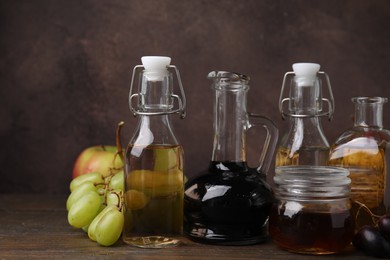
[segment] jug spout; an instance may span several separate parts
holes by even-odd
[[[242,85],[247,86],[249,82],[250,78],[249,76],[242,74],[233,72],[223,71],[210,71],[212,72],[208,73],[207,78],[213,81],[214,85],[212,86],[217,87],[219,86],[217,85],[221,85],[233,87],[237,87],[238,85]]]

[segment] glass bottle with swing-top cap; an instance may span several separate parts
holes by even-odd
[[[184,181],[183,174],[183,149],[174,133],[170,118],[172,114],[179,113],[183,119],[185,115],[185,97],[178,69],[170,64],[171,58],[158,56],[144,56],[141,64],[134,67],[129,96],[129,102],[132,113],[139,118],[138,124],[126,150],[125,179],[125,224],[123,232],[123,241],[128,244],[139,247],[150,248],[161,248],[174,246],[180,243],[180,238],[182,234]],[[174,93],[172,69],[176,74],[180,91],[180,96]],[[138,71],[140,71],[138,92],[133,94],[133,85]],[[136,107],[133,105],[137,101]]]
[[[329,78],[325,72],[320,71],[320,65],[313,63],[295,63],[293,66],[293,72],[287,72],[284,77],[279,102],[279,109],[283,119],[288,116],[290,120],[290,126],[288,130],[281,139],[276,151],[276,167],[280,166],[295,165],[328,165],[329,144],[323,131],[320,118],[325,115],[331,120],[334,110],[334,101]],[[324,99],[323,95],[322,82],[321,77],[325,77],[329,97]],[[288,82],[288,78],[291,78],[290,82],[289,97],[284,99],[286,86]],[[327,103],[327,111],[323,109],[323,103]],[[288,102],[288,110],[283,106]]]

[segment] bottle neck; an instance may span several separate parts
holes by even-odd
[[[383,128],[383,105],[387,100],[378,97],[372,98],[368,98],[361,97],[357,98],[353,98],[352,101],[355,105],[355,114],[354,127],[370,127]]]
[[[215,88],[214,117],[214,139],[213,146],[212,161],[217,162],[246,162],[246,157],[245,146],[246,136],[245,132],[247,125],[246,96],[248,87],[245,85],[234,88]]]
[[[172,82],[172,76],[169,72],[163,77],[156,79],[150,76],[149,73],[143,73],[140,80],[141,82],[139,89],[138,110],[146,114],[161,113],[169,113],[173,108],[173,100],[172,95],[173,91]]]
[[[299,115],[314,116],[320,114],[322,110],[322,100],[320,84],[318,78],[295,77],[291,85],[290,95],[289,110],[292,115]]]
[[[295,77],[292,83],[291,87],[289,108],[290,112],[290,133],[289,131],[286,147],[290,146],[292,150],[297,151],[303,148],[329,148],[329,145],[322,128],[320,115],[322,111],[322,100],[320,82],[317,77],[310,78],[304,77]]]

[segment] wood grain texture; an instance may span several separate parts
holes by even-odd
[[[183,243],[177,247],[166,249],[141,249],[128,246],[119,241],[113,247],[103,247],[90,240],[83,231],[74,229],[68,225],[66,215],[65,202],[66,198],[62,196],[22,195],[12,194],[14,195],[0,195],[0,259],[130,259],[147,259],[151,260],[164,259],[214,259],[227,260],[250,259],[298,259],[313,259],[317,257],[289,253],[277,247],[270,241],[263,244],[248,246],[215,246],[195,243],[183,237]],[[323,259],[370,259],[349,247],[343,254],[319,257]]]

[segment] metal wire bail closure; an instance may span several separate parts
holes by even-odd
[[[325,72],[321,71],[320,70],[317,74],[318,81],[321,77],[325,78],[326,86],[327,84],[328,93],[329,97],[327,98],[322,97],[321,100],[326,103],[327,103],[328,111],[322,112],[320,112],[314,115],[310,114],[311,115],[305,114],[294,114],[289,112],[285,112],[283,109],[283,104],[287,101],[291,101],[290,97],[283,98],[285,90],[285,85],[287,81],[287,78],[295,75],[295,73],[291,71],[284,74],[279,101],[279,111],[281,114],[283,120],[287,116],[291,117],[300,118],[313,117],[328,116],[328,120],[330,121],[332,119],[335,108],[334,99],[332,91],[329,77]]]
[[[135,79],[135,75],[137,74],[137,70],[145,69],[144,65],[136,65],[133,69],[132,77],[130,85],[129,96],[129,106],[130,110],[134,116],[141,115],[146,115],[150,116],[170,114],[178,113],[182,119],[186,117],[186,100],[184,90],[181,79],[179,71],[176,66],[172,65],[167,65],[167,70],[173,69],[176,75],[178,82],[181,97],[176,94],[171,94],[171,99],[172,97],[174,104],[176,99],[177,106],[173,105],[173,108],[169,110],[157,112],[147,112],[136,109],[133,105],[133,101],[135,97],[139,100],[140,93],[133,93],[133,87]]]

